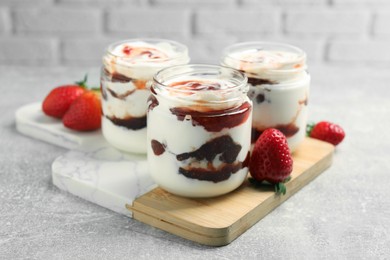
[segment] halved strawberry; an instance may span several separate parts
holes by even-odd
[[[251,157],[250,166],[250,175],[258,182],[266,181],[272,184],[275,184],[275,192],[285,194],[287,189],[283,183],[288,180],[293,168],[293,162],[289,147],[288,146],[286,137],[278,129],[270,128],[264,131],[257,140],[254,147]]]
[[[101,99],[100,94],[93,91],[87,91],[76,99],[71,105],[68,110],[65,114],[62,120],[64,126],[71,129],[79,131],[90,131],[98,129],[101,127]]]
[[[74,100],[75,100],[85,92],[85,84],[87,80],[87,76],[85,76],[84,80],[76,83],[76,84],[65,85],[54,88],[51,92],[47,95],[42,104],[42,109],[45,114],[49,116],[58,118],[62,118]]]

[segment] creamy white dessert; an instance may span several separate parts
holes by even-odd
[[[150,83],[155,73],[163,68],[174,65],[185,64],[189,62],[188,52],[186,47],[178,43],[173,41],[154,39],[135,39],[115,43],[109,46],[106,53],[103,58],[103,64],[101,80],[102,100],[102,132],[107,141],[117,148],[126,152],[141,153],[146,153],[146,126],[147,100],[150,94]]]
[[[175,194],[188,197],[210,197],[224,194],[233,190],[242,184],[248,173],[252,111],[251,102],[246,94],[247,86],[245,77],[237,71],[217,66],[197,65],[182,66],[193,69],[187,73],[181,73],[180,68],[171,68],[163,70],[156,75],[152,90],[153,95],[149,101],[147,139],[148,159],[149,169],[152,177],[157,184],[164,189]],[[227,74],[217,75],[222,70]],[[206,76],[202,73],[209,71]]]
[[[226,49],[222,61],[223,65],[237,69],[243,72],[247,75],[250,88],[248,95],[253,102],[252,139],[253,144],[265,129],[270,128],[276,128],[285,134],[291,151],[294,151],[305,138],[307,119],[307,108],[309,93],[310,77],[306,70],[306,54],[301,50],[295,47],[284,44],[260,42],[248,42],[234,45]]]

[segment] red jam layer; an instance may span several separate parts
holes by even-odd
[[[245,102],[237,107],[226,109],[220,110],[198,111],[194,110],[189,107],[179,107],[171,108],[170,110],[172,114],[176,115],[177,119],[181,121],[184,121],[187,115],[191,116],[192,126],[200,126],[204,127],[207,131],[212,132],[218,132],[225,128],[232,128],[242,124],[242,123],[246,122],[251,112],[251,105],[249,102]]]

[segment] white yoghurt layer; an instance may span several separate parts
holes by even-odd
[[[119,127],[103,116],[102,119],[102,131],[106,140],[112,145],[118,149],[128,152],[142,154],[146,153],[146,128],[140,129],[135,131],[127,129],[124,127]]]
[[[231,53],[230,55],[223,60],[224,65],[243,71],[247,74],[248,77],[252,77],[266,79],[274,83],[287,83],[293,81],[299,80],[304,77],[305,65],[305,56],[293,52],[274,50],[250,49],[246,50]]]
[[[223,64],[242,71],[247,75],[250,88],[247,95],[253,100],[253,126],[257,131],[261,132],[268,128],[277,128],[286,134],[290,150],[294,152],[305,137],[307,120],[307,102],[309,97],[310,77],[306,71],[305,56],[294,52],[274,50],[256,49],[254,48],[231,53],[223,59]]]
[[[289,86],[261,85],[250,86],[250,90],[253,94],[253,112],[252,127],[260,131],[263,131],[268,128],[277,128],[286,134],[289,147],[292,152],[296,150],[305,137],[308,112],[307,102],[309,95],[310,78],[308,75],[302,80]],[[264,101],[259,103],[255,98],[259,95],[264,95]],[[288,134],[292,132],[296,132],[293,134]]]
[[[111,55],[107,55],[103,57],[103,62],[107,70],[111,73],[115,72],[130,78],[150,80],[156,72],[165,67],[181,64],[185,64],[189,62],[189,58],[187,54],[181,55],[175,51],[174,46],[168,42],[162,42],[153,44],[142,41],[133,41],[131,42],[125,42],[116,46],[110,51]],[[123,51],[127,49],[131,51]]]
[[[171,110],[189,103],[183,103],[177,97],[178,93],[166,92],[163,94],[158,92],[156,98],[159,104],[149,110],[148,114],[147,145],[147,149],[149,169],[152,177],[157,184],[164,189],[174,194],[187,197],[212,197],[227,193],[235,189],[241,185],[247,176],[248,172],[248,167],[244,167],[233,173],[225,180],[216,182],[187,177],[179,172],[179,168],[185,168],[189,165],[203,168],[207,168],[210,164],[207,160],[197,161],[193,159],[187,159],[180,162],[176,156],[185,153],[190,153],[197,150],[203,145],[216,138],[228,135],[232,139],[234,143],[239,144],[241,148],[234,162],[244,162],[247,157],[251,145],[250,141],[252,113],[248,111],[249,115],[245,121],[231,128],[226,127],[220,131],[214,132],[206,130],[204,126],[200,125],[194,125],[190,115],[186,116],[184,120],[180,121],[175,114],[171,113]],[[202,104],[203,100],[214,101],[221,101],[222,95],[214,91],[194,91],[193,96],[189,98],[193,103],[199,106],[188,106],[197,111],[203,111]],[[153,139],[164,145],[165,151],[159,155],[155,154],[151,144]],[[216,168],[227,164],[221,160],[221,154],[217,154],[212,162],[213,167]],[[244,93],[240,102],[251,102]],[[220,121],[227,120],[228,116],[220,115]],[[215,80],[213,81],[223,84],[227,84],[222,81]],[[225,103],[222,107],[228,108]],[[175,81],[181,81],[176,78]],[[224,109],[219,106],[218,109]]]
[[[102,87],[106,97],[102,99],[102,110],[103,114],[102,129],[103,134],[107,141],[115,147],[126,152],[142,153],[146,153],[146,126],[139,129],[133,129],[119,125],[109,119],[130,120],[133,118],[141,118],[146,117],[147,111],[147,100],[150,95],[150,89],[149,85],[155,73],[161,69],[176,64],[188,63],[188,57],[187,53],[177,53],[173,45],[168,42],[160,42],[153,44],[142,41],[130,41],[114,45],[103,58]],[[119,74],[119,80],[116,78]]]
[[[199,78],[188,76],[184,76],[182,77],[178,77],[173,80],[167,80],[166,85],[176,84],[183,82],[187,82],[189,83],[177,85],[176,87],[172,87],[168,90],[163,89],[161,93],[163,95],[167,98],[169,105],[166,109],[173,107],[188,106],[195,110],[201,111],[205,109],[209,110],[209,106],[205,103],[211,103],[212,109],[217,110],[229,108],[236,106],[242,103],[242,97],[234,98],[237,94],[233,93],[230,89],[234,87],[233,83],[221,79],[205,80],[199,80]],[[201,86],[197,87],[192,85],[191,82],[202,82]],[[204,91],[209,88],[211,90]],[[161,106],[165,106],[164,102]],[[245,94],[241,95],[245,97]]]

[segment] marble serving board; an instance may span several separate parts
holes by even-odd
[[[255,187],[246,180],[239,188],[228,194],[214,198],[194,199],[185,198],[171,194],[157,187],[149,175],[145,156],[126,154],[115,149],[105,142],[100,131],[89,133],[80,133],[69,130],[63,127],[60,121],[46,117],[42,112],[40,102],[21,107],[16,113],[16,122],[17,130],[25,135],[67,148],[72,150],[54,160],[52,167],[52,176],[54,185],[75,195],[114,211],[128,216],[150,225],[199,243],[208,245],[217,246],[225,245],[231,242],[262,218],[324,171],[332,162],[334,147],[327,143],[307,137],[299,148],[293,153],[294,167],[290,181],[286,183],[287,191],[286,195],[276,195],[271,186]]]
[[[146,160],[146,156],[129,154],[119,151],[108,144],[103,137],[101,131],[87,132],[86,133],[76,132],[65,128],[60,120],[48,117],[43,114],[41,107],[41,103],[32,103],[24,106],[18,109],[15,114],[17,130],[22,134],[59,146],[72,150],[55,159],[52,165],[52,177],[54,185],[61,189],[94,203],[117,212],[132,217],[132,212],[127,209],[125,205],[131,205],[135,199],[156,187],[148,172]]]

